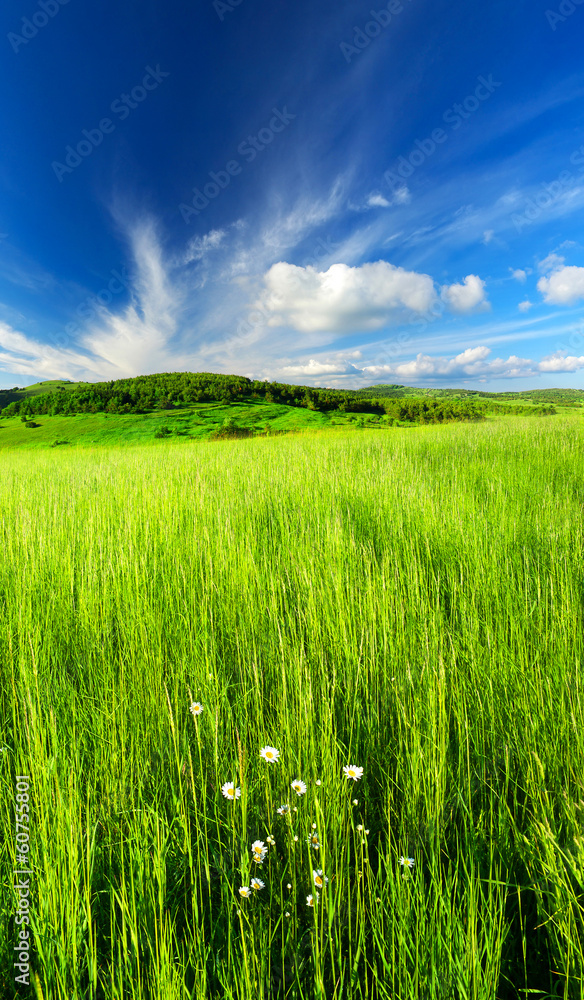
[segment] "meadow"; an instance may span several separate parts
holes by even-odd
[[[0,902],[0,997],[54,1000],[277,1000],[516,1000],[584,996],[584,713],[581,670],[583,649],[584,421],[576,413],[421,427],[314,431],[233,441],[170,440],[115,446],[4,448],[0,451],[0,697],[0,866],[5,889]],[[13,871],[19,867],[14,824],[17,775],[29,775],[31,985],[15,985]]]

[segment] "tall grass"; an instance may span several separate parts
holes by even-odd
[[[490,1000],[536,996],[582,997],[584,978],[584,742],[582,684],[584,426],[578,417],[552,419],[257,440],[72,452],[3,453],[0,459],[0,652],[2,668],[0,804],[5,835],[0,850],[4,884],[12,882],[14,774],[30,774],[35,992],[46,1000],[230,998]],[[1,999],[32,995],[13,986],[14,899],[7,890],[0,905]],[[252,863],[251,843],[275,839],[262,866]],[[271,765],[258,756],[264,744],[278,748],[281,760]],[[254,876],[266,883],[248,899],[238,893]],[[317,897],[312,870],[322,870],[329,880]],[[225,781],[242,789],[236,802],[221,795]],[[348,763],[365,768],[358,782],[344,776]],[[299,797],[290,786],[297,777],[307,784]],[[193,699],[204,705],[199,717],[188,711]]]

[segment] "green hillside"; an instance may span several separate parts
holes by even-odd
[[[584,389],[558,388],[525,390],[516,392],[489,392],[481,390],[471,390],[459,388],[422,388],[391,384],[378,384],[355,391],[358,396],[381,398],[400,398],[408,396],[439,398],[481,398],[504,402],[553,403],[557,405],[568,405],[572,406],[584,403]]]
[[[423,419],[430,414],[432,420],[457,419],[480,419],[481,413],[470,401],[450,402],[443,406],[439,401],[419,402],[416,407],[408,405],[407,413],[398,412],[390,401],[361,396],[355,391],[252,380],[243,376],[208,373],[158,373],[157,374],[101,383],[42,383],[28,390],[15,388],[9,393],[0,394],[0,415],[5,418],[21,417],[28,420],[42,416],[70,416],[74,414],[146,414],[158,411],[172,412],[182,408],[211,403],[246,405],[254,405],[260,401],[318,413],[347,413],[391,416],[398,419]]]
[[[71,444],[90,445],[121,443],[139,443],[173,437],[186,440],[251,437],[354,425],[382,429],[400,425],[445,423],[455,421],[483,421],[491,416],[551,415],[557,412],[555,406],[580,407],[581,390],[536,390],[524,393],[484,393],[470,390],[426,389],[393,385],[374,386],[363,390],[344,390],[251,380],[242,376],[211,373],[161,373],[114,381],[94,383],[49,380],[26,387],[0,391],[0,448],[15,447],[33,448]]]

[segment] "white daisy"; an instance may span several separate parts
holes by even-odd
[[[411,869],[415,863],[413,858],[405,857],[404,859],[403,855],[401,858],[400,856],[400,863],[402,866],[406,866]]]
[[[282,816],[288,814],[290,811],[290,807],[287,803],[277,808],[277,813]]]
[[[299,779],[295,779],[291,784],[292,789],[296,792],[298,796],[305,794],[307,786],[303,781]]]
[[[260,749],[260,757],[261,757],[268,762],[277,762],[280,755],[280,751],[270,746],[266,746]]]
[[[262,841],[257,840],[253,843],[251,848],[253,860],[257,863],[262,864],[267,853],[267,849]]]
[[[318,850],[320,847],[320,843],[318,835],[315,831],[307,838],[307,842],[314,850]]]
[[[190,712],[195,716],[199,716],[203,711],[203,707],[201,703],[197,702],[193,702],[190,706]]]
[[[233,801],[241,796],[241,791],[239,787],[236,787],[234,783],[230,782],[226,782],[221,789],[223,795],[228,799]]]
[[[249,898],[251,895],[251,891],[249,887],[247,886],[243,886],[239,888],[239,893],[242,897]]]
[[[265,883],[261,880],[257,878],[252,878],[250,884],[252,889],[259,891],[265,887]]]
[[[355,765],[348,765],[343,768],[346,777],[351,778],[356,781],[360,779],[363,774],[363,768]]]
[[[327,884],[329,880],[328,877],[324,876],[322,870],[313,870],[313,877],[314,883],[317,888],[321,888]]]
[[[313,898],[313,895],[311,894],[306,897],[307,905],[311,907],[314,907],[315,900],[319,898],[319,894],[317,892]]]

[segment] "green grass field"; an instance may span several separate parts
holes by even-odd
[[[54,1000],[201,1000],[209,998],[321,1000],[517,1000],[584,996],[584,710],[582,676],[584,592],[584,423],[581,416],[559,414],[548,419],[511,417],[475,424],[309,433],[223,442],[176,440],[136,443],[49,448],[61,427],[45,436],[12,420],[0,428],[0,504],[1,809],[0,997]],[[29,856],[33,985],[14,985],[15,897],[9,887]],[[28,828],[15,840],[16,775],[28,775]],[[152,418],[94,416],[96,436],[121,419],[139,429]],[[35,448],[18,448],[11,431],[37,438]],[[252,843],[259,840],[268,848],[262,864],[252,861]],[[280,751],[276,764],[259,757],[265,745]],[[221,791],[231,781],[242,793],[232,802]],[[349,764],[364,769],[358,781],[345,775]],[[71,426],[80,418],[38,418]],[[307,786],[301,795],[290,786],[298,778]]]
[[[29,429],[18,417],[0,420],[0,449],[29,448],[44,450],[50,444],[78,446],[144,444],[154,441],[156,433],[164,427],[184,441],[191,439],[202,441],[218,430],[227,418],[232,418],[239,427],[261,434],[269,427],[270,432],[283,433],[349,425],[359,419],[356,415],[336,412],[320,412],[278,404],[271,404],[261,400],[238,405],[231,403],[208,403],[170,411],[156,411],[144,414],[90,414],[82,413],[70,416],[41,415],[33,419],[38,426]],[[366,414],[362,417],[363,423],[384,423],[384,419]]]

